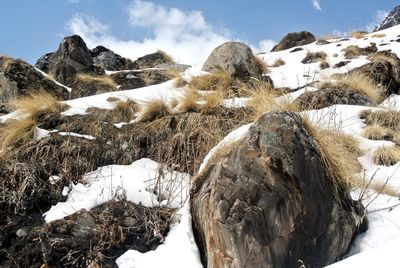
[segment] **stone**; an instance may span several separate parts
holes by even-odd
[[[46,73],[49,71],[49,63],[50,65],[49,58],[55,53],[53,52],[49,53],[48,53],[39,58],[35,64],[35,67]]]
[[[400,5],[398,6],[396,6],[387,16],[378,27],[375,28],[374,31],[378,31],[386,29],[397,25],[400,24]]]
[[[131,69],[138,69],[153,68],[158,65],[163,64],[169,63],[173,63],[173,61],[171,57],[164,52],[160,51],[157,51],[157,52],[145,55],[145,56],[139,58],[133,62],[133,68]]]
[[[90,51],[93,58],[94,64],[98,65],[107,70],[114,71],[124,70],[128,70],[134,68],[133,62],[129,59],[123,57],[115,53],[109,49],[104,47],[105,46],[98,46]]]
[[[315,42],[316,40],[315,36],[311,33],[306,31],[302,31],[298,32],[293,32],[288,34],[276,45],[275,45],[271,51],[272,52],[280,51],[292,48],[298,46],[302,46]]]
[[[228,154],[207,167],[193,180],[190,201],[193,231],[202,259],[203,267],[300,267],[299,260],[307,267],[322,267],[330,264],[346,254],[353,238],[358,230],[358,226],[365,213],[359,203],[353,201],[346,190],[341,187],[336,188],[334,180],[326,170],[321,154],[313,139],[305,128],[299,115],[289,112],[273,111],[260,117],[250,128],[247,133]]]

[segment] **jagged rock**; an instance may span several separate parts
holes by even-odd
[[[306,45],[315,42],[316,40],[315,36],[311,33],[306,31],[302,31],[298,32],[293,32],[288,34],[276,45],[275,45],[271,51],[272,52],[280,51],[288,49],[293,47]]]
[[[314,91],[306,92],[300,95],[294,102],[301,110],[316,109],[320,109],[331,106],[337,104],[359,105],[362,106],[374,106],[375,104],[371,99],[366,96],[356,92],[344,89],[338,88],[327,88]]]
[[[204,64],[202,70],[209,72],[213,72],[222,70],[227,72],[233,79],[237,79],[241,81],[246,82],[252,77],[258,79],[262,77],[263,70],[261,65],[257,64],[258,61],[253,54],[251,48],[244,44],[239,42],[227,42],[214,49]]]
[[[386,29],[397,25],[400,24],[400,6],[396,6],[388,15],[379,26],[374,29],[374,31],[378,31]]]
[[[0,57],[0,102],[3,107],[0,112],[8,112],[10,111],[7,105],[8,101],[22,95],[32,93],[39,90],[43,90],[54,95],[63,100],[68,99],[69,93],[67,89],[59,85],[49,78],[45,76],[29,64],[21,60],[7,57]]]
[[[98,46],[90,51],[93,58],[94,64],[98,65],[107,70],[115,71],[133,69],[134,67],[133,62],[129,59],[123,57],[106,48],[103,46]]]
[[[345,189],[337,189],[325,166],[320,152],[313,139],[304,127],[300,117],[294,113],[274,111],[263,115],[252,125],[245,136],[232,151],[212,164],[193,180],[191,192],[191,209],[194,234],[202,257],[203,265],[210,268],[223,267],[300,267],[299,260],[307,267],[322,267],[334,262],[346,253],[353,238],[358,229],[358,224],[364,210],[351,199]]]
[[[173,78],[167,74],[168,70],[144,70],[142,71],[138,71],[122,72],[114,73],[110,75],[113,80],[119,85],[120,85],[119,90],[132,89],[147,86],[158,84],[165,82]]]
[[[64,38],[60,44],[58,50],[48,58],[49,63],[48,66],[48,73],[52,75],[56,80],[65,85],[71,85],[74,81],[76,74],[81,73],[86,73],[95,75],[98,74],[104,74],[104,70],[101,68],[94,65],[92,56],[90,52],[85,43],[81,37],[77,35],[73,35]]]
[[[333,68],[340,68],[347,65],[347,64],[351,62],[350,60],[344,60],[346,61],[341,61],[334,65]]]
[[[170,56],[169,56],[165,53],[161,51],[157,51],[159,52],[151,53],[139,58],[133,62],[133,68],[131,69],[138,69],[153,68],[158,65],[163,64],[169,63],[173,63],[173,61]]]
[[[108,80],[110,79],[102,79],[102,76],[95,77],[88,79],[79,79],[79,75],[78,77],[71,86],[72,90],[71,91],[71,98],[79,98],[109,92],[118,90],[117,89],[116,85],[113,80],[109,81]]]
[[[49,59],[54,53],[55,52],[51,52],[49,53],[48,53],[39,58],[35,64],[35,67],[46,73],[48,73],[49,69],[49,63],[50,65]]]
[[[371,62],[360,67],[353,69],[351,72],[361,73],[371,78],[378,84],[382,86],[384,90],[383,95],[388,96],[393,93],[397,95],[400,91],[400,60],[397,55],[388,51],[382,51],[370,56],[369,58]]]

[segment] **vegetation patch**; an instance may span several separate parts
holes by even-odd
[[[400,160],[400,148],[396,147],[381,147],[375,151],[373,157],[374,163],[378,165],[391,166],[397,164]]]
[[[317,62],[326,60],[327,55],[326,53],[322,51],[316,52],[312,52],[308,51],[306,55],[301,62],[304,64],[314,63]]]

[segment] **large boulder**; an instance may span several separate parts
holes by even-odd
[[[252,125],[245,136],[231,152],[210,164],[194,180],[191,191],[191,208],[194,234],[202,257],[203,265],[210,268],[219,267],[300,267],[299,259],[306,267],[321,267],[334,262],[345,254],[357,230],[363,209],[352,200],[343,187],[337,186],[325,167],[321,154],[313,139],[304,127],[302,120],[296,113],[273,111],[262,116]]]
[[[69,96],[68,90],[64,87],[59,85],[54,81],[37,70],[29,64],[19,59],[15,59],[2,56],[4,57],[0,57],[0,101],[2,108],[2,113],[10,111],[7,105],[8,101],[21,95],[25,95],[36,91],[43,90],[63,100],[67,100]]]
[[[225,71],[234,79],[246,82],[252,77],[257,79],[262,78],[263,69],[261,65],[260,67],[259,61],[254,55],[250,47],[242,43],[238,42],[227,42],[214,49],[204,64],[202,70],[209,72]]]
[[[138,69],[153,68],[161,64],[173,63],[173,61],[171,57],[164,52],[162,51],[157,51],[157,52],[145,55],[145,56],[139,58],[133,62],[132,69]]]
[[[58,81],[63,84],[67,85],[71,85],[74,81],[76,74],[81,73],[86,73],[94,75],[97,74],[102,74],[105,72],[101,68],[94,65],[93,59],[90,51],[81,37],[77,35],[73,35],[64,38],[60,44],[58,50],[48,58],[48,73],[54,77]]]
[[[133,89],[163,83],[173,78],[168,72],[168,70],[164,70],[160,69],[161,70],[148,70],[123,72],[119,72],[111,74],[110,76],[119,86],[120,84],[119,90]]]
[[[133,69],[134,67],[133,62],[130,60],[119,55],[108,49],[103,46],[98,46],[91,50],[91,54],[93,58],[94,64],[98,65],[107,70],[113,71],[124,70]]]
[[[305,92],[295,99],[294,103],[298,106],[300,110],[319,109],[331,106],[337,104],[357,105],[364,106],[372,106],[376,105],[370,98],[364,95],[354,91],[347,90],[343,88],[325,88],[315,91],[311,91]]]
[[[357,73],[361,73],[371,78],[376,83],[384,88],[384,95],[388,96],[393,93],[399,94],[400,90],[400,60],[397,55],[391,52],[387,51],[382,51],[369,56],[371,62],[360,67],[354,69],[350,72]]]
[[[400,6],[396,6],[387,16],[378,27],[376,27],[374,31],[378,31],[386,29],[397,25],[400,24]]]
[[[316,40],[315,36],[311,33],[307,31],[302,31],[298,32],[293,32],[288,34],[276,45],[275,45],[271,51],[272,52],[280,51],[288,49],[293,47],[306,45],[315,42]]]

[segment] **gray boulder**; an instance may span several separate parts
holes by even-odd
[[[126,70],[134,68],[133,63],[132,61],[119,55],[108,49],[103,46],[98,46],[90,51],[93,58],[94,64],[98,65],[107,70],[114,71],[122,70]]]
[[[202,70],[207,72],[226,71],[232,78],[237,79],[241,81],[246,82],[252,77],[258,79],[262,78],[263,69],[258,62],[253,53],[250,47],[242,43],[238,42],[227,42],[214,49],[204,64]]]
[[[293,32],[288,34],[276,45],[275,45],[271,51],[272,52],[280,51],[288,49],[293,47],[306,45],[315,42],[316,40],[315,36],[311,33],[306,31],[302,31],[298,32]]]
[[[203,265],[210,268],[219,267],[300,267],[302,261],[306,267],[322,267],[332,263],[347,253],[350,244],[356,233],[363,213],[363,208],[352,200],[345,189],[336,185],[326,169],[320,152],[313,139],[304,127],[302,120],[296,113],[273,111],[262,116],[251,126],[247,134],[231,152],[215,161],[199,175],[194,180],[191,191],[191,209],[194,235],[201,254]]]
[[[60,44],[58,50],[48,58],[49,63],[48,66],[48,73],[52,75],[55,79],[61,83],[69,86],[73,83],[75,78],[76,74],[81,73],[86,73],[94,75],[99,74],[103,74],[105,71],[100,68],[95,66],[90,52],[85,43],[80,36],[76,35],[72,35],[74,36],[65,37]]]
[[[374,29],[374,31],[378,31],[386,29],[397,25],[400,24],[400,6],[396,6],[388,15],[382,22],[379,26]]]

